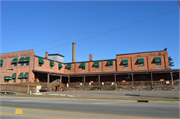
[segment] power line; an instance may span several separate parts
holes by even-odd
[[[120,29],[121,29],[134,25],[148,20],[161,16],[172,12],[178,9],[178,8],[175,9],[162,14],[154,16],[155,17],[151,17],[147,19],[139,21],[140,22],[137,22],[127,25],[126,26],[115,29],[102,33],[96,35],[86,38],[80,40],[74,41],[72,42],[78,42],[92,38],[102,35],[115,31],[119,30]],[[58,47],[68,45],[73,43],[71,42],[72,43],[68,43],[61,45],[49,48],[37,51],[38,52],[40,52],[46,50],[53,49]]]
[[[88,10],[86,11],[73,14],[62,17],[57,18],[45,21],[32,24],[20,27],[17,27],[15,28],[2,31],[0,32],[3,32],[16,29],[25,27],[34,25],[42,23],[51,21],[59,19],[64,18],[75,15],[85,13],[90,11],[94,11],[95,10],[104,8],[116,5],[118,4],[116,2],[115,4],[106,6],[104,7],[97,8],[90,10]],[[119,4],[120,4],[120,3],[119,2]]]
[[[19,19],[21,18],[30,16],[41,13],[55,9],[59,8],[70,5],[75,4],[81,2],[79,1],[77,2],[75,2],[68,4],[57,7],[49,9],[42,11],[34,13],[27,15],[19,17],[12,19],[11,19],[4,21],[0,22],[2,23],[14,20]]]
[[[47,42],[34,45],[30,46],[26,46],[25,48],[29,47],[37,46],[50,43],[57,41],[64,40],[70,38],[71,38],[82,35],[93,32],[97,31],[111,27],[119,25],[125,23],[136,20],[149,16],[151,16],[155,14],[164,12],[170,9],[173,9],[178,7],[179,6],[175,7],[169,8],[165,10],[164,10],[154,13],[140,17],[133,19],[123,22],[109,26],[101,28],[94,30],[79,34],[71,36],[64,38],[62,38],[60,39]],[[24,49],[24,48],[20,48],[23,49]]]
[[[29,21],[36,19],[42,18],[48,16],[59,13],[70,10],[83,6],[85,6],[93,3],[87,3],[89,4],[84,4],[79,6],[68,9],[57,12],[50,14],[39,17],[38,17],[31,19],[19,22],[8,25],[2,26],[0,27],[5,27],[18,24],[21,23]]]

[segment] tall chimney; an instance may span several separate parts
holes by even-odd
[[[92,61],[92,54],[89,54],[89,61]]]
[[[72,52],[72,62],[76,62],[76,43],[74,42],[71,44],[73,45]]]
[[[48,52],[45,52],[45,58],[48,58]]]

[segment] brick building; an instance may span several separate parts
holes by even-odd
[[[77,82],[84,83],[95,82],[99,82],[99,85],[103,85],[104,82],[112,82],[115,86],[117,82],[140,81],[159,81],[160,79],[173,81],[172,80],[177,78],[172,76],[180,70],[176,69],[170,69],[169,66],[168,55],[166,47],[164,50],[160,51],[145,52],[124,54],[117,54],[115,59],[97,60],[92,60],[92,54],[89,55],[89,61],[79,62],[75,62],[75,57],[73,54],[73,61],[69,63],[63,63],[63,56],[59,54],[48,54],[48,52],[45,53],[45,57],[41,57],[34,54],[34,50],[31,50],[16,52],[1,54],[0,57],[0,69],[1,73],[0,82],[1,84],[6,83],[14,83],[37,82],[46,82],[50,83],[57,80],[64,84],[69,84],[72,82]]]

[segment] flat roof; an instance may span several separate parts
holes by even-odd
[[[59,56],[64,57],[63,55],[57,54],[48,54],[48,56],[59,55]]]
[[[154,51],[142,52],[131,53],[121,54],[116,54],[116,56],[121,55],[128,55],[133,54],[146,53],[154,52],[158,52],[167,51],[165,50],[161,50],[159,51]]]

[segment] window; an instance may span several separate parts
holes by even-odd
[[[85,67],[81,67],[81,70],[85,70]]]
[[[21,62],[20,65],[21,67],[24,66],[24,62]]]
[[[143,67],[144,65],[144,63],[138,63],[138,67]]]
[[[26,62],[26,66],[29,66],[29,62]]]
[[[155,66],[161,66],[162,65],[161,62],[161,57],[156,57],[154,58],[155,64]]]
[[[71,71],[71,68],[67,68],[68,71]]]
[[[13,82],[16,83],[16,79],[13,79]]]
[[[50,65],[50,69],[53,69],[53,67],[54,66]]]
[[[94,66],[94,69],[99,69],[99,64],[98,66]]]
[[[27,77],[26,82],[28,82],[28,78]]]
[[[3,60],[0,60],[0,68],[4,67],[3,66]]]
[[[43,67],[41,66],[44,64],[40,63],[38,65],[39,67]]]
[[[113,65],[108,65],[108,69],[113,69]]]
[[[20,82],[23,83],[23,79],[20,79]]]
[[[61,70],[61,67],[58,67],[58,70]]]
[[[155,66],[162,66],[161,62],[155,62]]]
[[[128,66],[128,64],[123,64],[123,68],[127,68]]]
[[[144,67],[144,58],[138,58],[138,67]]]
[[[123,68],[127,68],[128,66],[128,59],[124,59],[123,58],[122,63]]]
[[[13,67],[17,67],[17,63],[13,63]]]

